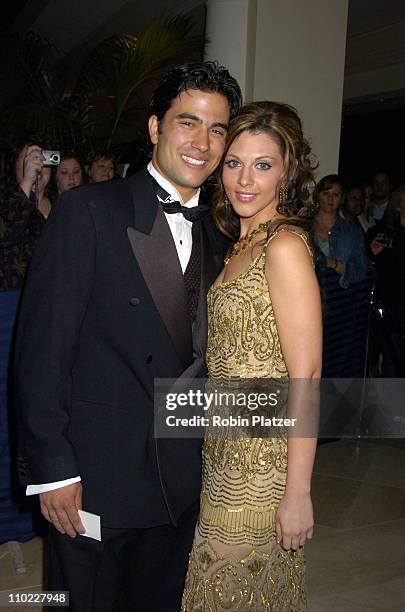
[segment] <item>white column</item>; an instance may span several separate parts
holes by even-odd
[[[339,154],[346,40],[348,0],[309,0],[305,1],[289,0],[258,0],[254,92],[254,99],[269,99],[286,102],[296,107],[304,123],[304,131],[309,138],[320,163],[317,177],[337,171]]]
[[[207,36],[211,42],[207,46],[207,59],[217,59],[226,66],[239,81],[246,101],[265,99],[286,102],[296,107],[303,121],[304,130],[320,163],[317,177],[337,171],[339,154],[345,55],[348,0],[208,0],[207,5]]]
[[[245,101],[251,101],[254,87],[254,69],[256,38],[256,26],[257,0],[207,0],[207,10],[206,34],[209,42],[206,46],[205,59],[210,60],[217,60],[223,65],[227,67],[240,84]]]

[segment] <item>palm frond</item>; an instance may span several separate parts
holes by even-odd
[[[105,96],[110,97],[112,110],[104,115],[103,130],[96,129],[105,133],[110,147],[119,124],[133,113],[134,95],[136,89],[166,65],[181,57],[183,59],[202,46],[203,38],[192,35],[193,23],[189,17],[184,15],[174,16],[162,15],[153,19],[138,37],[128,35],[110,37],[101,42],[84,61],[72,93],[66,97],[65,84],[55,68],[55,53],[50,41],[31,32],[23,36],[17,34],[4,36],[0,40],[0,51],[8,63],[11,72],[18,76],[22,86],[17,98],[10,104],[9,100],[2,105],[0,116],[0,127],[14,136],[27,131],[44,133],[55,146],[61,144],[77,147],[80,143],[91,142],[96,131],[95,121],[97,116],[93,111],[93,100]]]
[[[136,88],[146,80],[153,76],[156,71],[167,63],[194,50],[197,45],[201,44],[201,38],[191,35],[193,24],[188,16],[181,15],[176,17],[162,16],[154,18],[147,27],[137,38],[129,36],[117,37],[112,37],[99,44],[86,61],[81,75],[82,87],[85,83],[89,90],[99,88],[114,95],[116,104],[116,110],[114,122],[111,131],[109,146],[129,99]]]
[[[34,100],[40,100],[44,103],[53,102],[57,93],[56,83],[50,79],[50,66],[53,55],[52,45],[48,39],[41,37],[33,32],[29,32],[22,37],[18,34],[12,34],[3,40],[3,49],[14,73],[24,82],[28,93]]]
[[[15,136],[20,136],[24,134],[28,131],[42,136],[47,140],[47,145],[56,148],[66,147],[75,148],[81,148],[87,145],[88,139],[86,131],[78,120],[74,117],[61,105],[50,107],[45,106],[40,102],[29,101],[13,106],[4,112],[4,121],[13,126]]]

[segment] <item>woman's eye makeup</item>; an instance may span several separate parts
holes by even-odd
[[[229,167],[230,168],[235,168],[239,166],[240,164],[241,163],[234,159],[230,159],[225,161],[225,165]]]
[[[255,168],[259,170],[264,171],[271,169],[271,164],[267,162],[262,161],[260,162],[255,163]],[[229,159],[225,161],[225,165],[230,168],[236,168],[241,166],[241,162],[239,160],[233,159]]]

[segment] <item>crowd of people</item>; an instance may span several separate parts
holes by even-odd
[[[23,287],[28,267],[51,210],[60,194],[72,188],[88,183],[110,180],[115,175],[116,167],[114,155],[106,150],[91,151],[84,165],[79,156],[72,152],[61,152],[58,165],[47,166],[42,152],[46,147],[39,136],[34,136],[17,143],[14,152],[9,152],[14,162],[7,165],[12,168],[9,175],[2,177],[0,185],[0,313],[1,317],[0,340],[0,435],[1,439],[0,490],[1,511],[0,532],[0,541],[16,540],[21,541],[30,539],[40,528],[37,514],[29,501],[19,499],[17,478],[14,464],[16,429],[12,387],[12,360],[15,324]]]
[[[366,376],[403,377],[405,373],[404,342],[405,331],[404,322],[405,289],[404,262],[404,217],[401,211],[404,189],[404,185],[399,185],[394,191],[389,175],[384,172],[377,172],[371,179],[370,185],[360,181],[347,182],[337,175],[324,176],[318,183],[313,193],[313,201],[317,208],[314,218],[314,231],[319,249],[318,264],[318,275],[325,299],[324,310],[324,350],[323,377],[361,377]]]
[[[242,106],[239,86],[224,67],[207,62],[175,67],[164,76],[152,98],[148,130],[154,153],[147,167],[125,180],[117,175],[114,157],[107,151],[90,154],[84,165],[75,153],[63,153],[55,167],[45,165],[44,143],[30,138],[15,150],[15,176],[5,177],[1,189],[0,249],[1,365],[1,496],[8,520],[2,523],[1,540],[29,540],[35,531],[32,508],[23,508],[11,493],[15,414],[19,431],[18,471],[30,497],[39,494],[42,514],[51,525],[49,589],[71,591],[71,610],[201,610],[246,609],[305,609],[304,543],[312,537],[313,518],[310,485],[317,436],[298,438],[205,439],[202,450],[203,471],[200,489],[201,449],[198,440],[153,439],[153,378],[192,378],[205,372],[205,361],[210,381],[269,378],[315,380],[322,377],[404,376],[405,316],[405,186],[393,189],[388,173],[378,172],[369,181],[346,181],[335,173],[314,181],[315,165],[296,110],[284,103],[258,102]],[[102,543],[75,536],[85,532],[81,508],[102,517]],[[204,191],[204,183],[214,175],[214,186]]]

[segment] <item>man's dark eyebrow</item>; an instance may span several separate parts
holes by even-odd
[[[201,123],[202,121],[198,116],[188,113],[181,113],[176,116],[177,119],[190,119]]]
[[[177,115],[176,114],[176,119],[189,119],[200,123],[202,122],[201,118],[193,114],[187,113],[181,113]],[[220,122],[219,122],[212,124],[211,128],[214,127],[220,127],[226,131],[228,130],[228,124]]]

